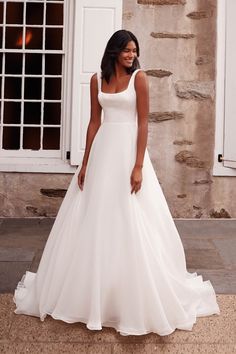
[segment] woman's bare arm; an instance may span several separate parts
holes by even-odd
[[[141,189],[142,179],[142,169],[145,152],[146,147],[147,143],[148,129],[148,124],[149,102],[149,91],[147,77],[145,73],[140,71],[136,74],[135,81],[136,99],[137,109],[138,123],[137,146],[136,159],[131,175],[130,179],[131,187],[131,195],[133,192],[137,193]]]
[[[136,74],[135,81],[135,85],[137,101],[137,108],[138,124],[137,147],[137,153],[136,157],[135,166],[142,168],[145,151],[147,145],[148,129],[148,125],[149,103],[149,90],[147,77],[146,72],[140,71]]]
[[[101,124],[101,113],[102,109],[99,103],[98,98],[98,90],[97,75],[96,73],[91,77],[90,84],[90,104],[91,108],[90,121],[88,125],[86,137],[86,143],[85,150],[82,163],[83,166],[86,166],[88,161],[89,155],[93,140]]]

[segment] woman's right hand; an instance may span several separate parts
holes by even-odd
[[[83,190],[84,180],[85,180],[86,166],[84,165],[82,165],[80,171],[78,175],[78,185],[81,190]]]

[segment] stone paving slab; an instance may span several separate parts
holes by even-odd
[[[165,353],[173,353],[187,354],[198,353],[202,354],[209,353],[230,354],[236,353],[236,295],[217,295],[217,299],[221,311],[220,315],[215,315],[202,317],[198,317],[196,322],[193,327],[192,331],[177,330],[171,334],[166,336],[162,336],[152,333],[146,335],[136,336],[121,336],[114,328],[105,327],[101,330],[91,330],[87,329],[86,324],[80,323],[69,324],[59,320],[55,320],[48,315],[43,322],[37,317],[13,314],[14,304],[12,300],[12,294],[0,295],[0,313],[1,317],[0,326],[0,352],[3,353],[72,353],[110,353],[125,354],[132,353],[136,354]]]
[[[186,256],[187,268],[193,272],[198,269],[201,275],[206,276],[206,280],[211,280],[216,292],[220,294],[236,294],[236,219],[225,219],[221,220],[213,219],[173,219],[181,237],[185,251]],[[27,219],[15,218],[0,219],[0,293],[13,292],[18,282],[27,269],[36,273],[44,247],[55,218],[31,218]]]
[[[26,270],[30,268],[31,264],[31,262],[0,262],[0,292],[3,293],[8,293],[13,292],[18,282],[22,277]]]

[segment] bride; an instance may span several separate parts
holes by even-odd
[[[112,327],[122,335],[141,335],[153,332],[162,336],[170,334],[176,330],[192,330],[197,317],[220,314],[215,292],[210,281],[204,281],[201,275],[187,272],[185,255],[182,243],[165,198],[151,162],[147,148],[148,118],[148,83],[146,75],[139,65],[139,44],[134,34],[125,30],[119,30],[112,35],[107,44],[101,63],[101,71],[92,75],[90,86],[91,106],[91,116],[87,131],[85,151],[81,167],[76,170],[47,240],[37,273],[27,271],[17,285],[13,299],[16,305],[15,313],[37,316],[42,322],[47,315],[69,323],[82,322],[91,330],[101,330],[103,326]],[[103,121],[101,117],[102,110],[104,114]]]

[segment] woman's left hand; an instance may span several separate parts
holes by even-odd
[[[130,176],[131,190],[131,195],[134,191],[136,193],[141,189],[142,179],[142,169],[139,167],[137,167],[135,166],[132,171],[131,178]]]

